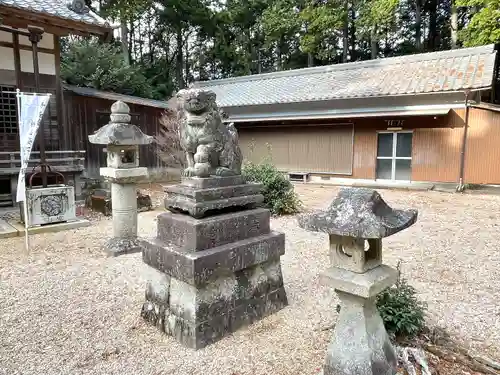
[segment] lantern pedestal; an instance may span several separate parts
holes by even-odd
[[[107,149],[107,167],[101,168],[100,173],[111,185],[111,198],[113,229],[112,238],[107,242],[105,249],[112,257],[141,251],[137,238],[137,182],[148,175],[147,169],[139,166],[139,145],[146,145],[152,143],[152,137],[146,135],[136,126],[131,123],[130,109],[125,103],[118,101],[112,105],[111,110],[110,123],[97,130],[89,139],[91,143],[105,145]]]
[[[105,248],[110,255],[115,256],[133,253],[142,251],[137,239],[137,223],[138,219],[137,212],[137,181],[147,176],[147,169],[141,167],[137,168],[117,169],[107,167],[100,170],[101,176],[105,177],[111,184],[111,199],[113,224],[113,237],[107,243]]]

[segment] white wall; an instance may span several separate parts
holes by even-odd
[[[14,52],[12,48],[2,47],[0,47],[0,69],[9,70],[15,70],[14,57]]]
[[[39,70],[41,74],[55,75],[55,55],[41,52],[38,53]],[[14,59],[14,52],[12,48],[4,47],[0,47],[0,69],[11,70],[15,70]],[[21,71],[30,73],[34,73],[33,64],[33,53],[29,50],[20,50],[21,66]],[[37,45],[41,48],[53,49],[54,45],[53,34],[43,34],[42,41]],[[4,31],[0,31],[0,41],[8,42],[12,43],[13,41],[12,34]],[[28,39],[26,36],[20,36],[19,41],[21,45],[32,46]]]

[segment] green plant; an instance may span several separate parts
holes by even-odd
[[[119,46],[111,43],[100,43],[99,41],[91,39],[84,39],[66,44],[61,60],[61,76],[68,84],[85,87],[90,87],[95,89],[148,98],[155,98],[155,93],[150,82],[145,76],[141,67],[127,64],[124,59]]]
[[[377,296],[377,307],[384,323],[385,328],[390,335],[397,337],[413,337],[423,330],[425,323],[425,312],[427,308],[426,303],[419,300],[416,295],[417,293],[415,288],[408,284],[406,279],[401,276],[400,268],[400,263],[398,264],[399,277],[395,285],[386,289]]]
[[[264,204],[270,209],[273,214],[277,215],[294,214],[299,212],[302,206],[301,202],[294,190],[293,185],[274,165],[269,162],[265,162],[258,164],[247,162],[243,167],[242,173],[248,181],[261,183],[263,186]]]

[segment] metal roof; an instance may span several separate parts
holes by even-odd
[[[339,99],[380,97],[449,92],[492,87],[496,52],[493,45],[420,54],[325,66],[201,82],[195,82],[192,86],[206,88],[216,92],[218,105],[224,107],[251,106],[274,104],[321,101]]]
[[[157,100],[141,98],[139,97],[121,94],[110,92],[101,91],[93,88],[81,87],[65,84],[62,86],[67,90],[75,93],[79,95],[99,98],[108,100],[113,101],[117,101],[119,100],[129,104],[133,104],[150,107],[164,109],[169,109],[173,107],[168,103],[170,102]]]
[[[95,13],[91,11],[85,6],[84,11],[80,12],[71,9],[72,1],[62,0],[0,0],[0,6],[7,6],[16,8],[34,13],[44,14],[52,17],[56,17],[75,22],[93,25],[105,28],[111,28],[115,26],[109,24],[107,21]]]

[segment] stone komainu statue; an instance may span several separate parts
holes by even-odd
[[[183,172],[183,176],[190,177],[229,176],[241,174],[242,154],[238,142],[238,136],[237,131],[233,124],[225,125],[222,120],[223,114],[217,107],[215,93],[209,90],[197,89],[185,89],[177,93],[181,148],[186,152],[187,167]]]

